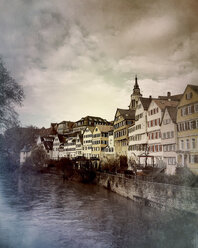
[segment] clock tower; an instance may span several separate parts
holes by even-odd
[[[137,76],[135,76],[135,84],[133,89],[133,93],[131,95],[131,101],[129,107],[129,109],[134,110],[136,109],[137,103],[139,99],[142,95],[140,92],[140,89],[138,83]]]

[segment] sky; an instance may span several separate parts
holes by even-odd
[[[76,121],[87,115],[99,116],[108,120],[113,120],[117,108],[128,108],[134,84],[134,78],[137,73],[139,86],[144,97],[164,95],[169,91],[173,94],[183,93],[187,84],[193,84],[198,85],[198,14],[198,0],[192,0],[63,0],[0,0],[0,55],[13,78],[24,87],[25,99],[21,108],[17,108],[22,126],[32,125],[49,127],[51,122],[60,122],[64,120]]]

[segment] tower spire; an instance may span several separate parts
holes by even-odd
[[[139,89],[138,80],[137,79],[137,75],[135,75],[135,82],[134,89]]]
[[[131,95],[131,102],[129,106],[129,109],[135,110],[136,108],[136,107],[138,100],[142,95],[140,92],[140,89],[138,83],[137,75],[135,75],[135,82],[133,90],[133,93]]]

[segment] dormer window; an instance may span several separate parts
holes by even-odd
[[[189,100],[192,98],[192,92],[190,92],[186,94],[186,99]]]

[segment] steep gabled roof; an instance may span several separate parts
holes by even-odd
[[[46,150],[52,150],[53,148],[53,142],[51,141],[44,141],[43,144]]]
[[[166,106],[165,109],[166,111],[166,108],[168,112],[170,117],[174,124],[175,122],[176,124],[177,112],[177,107],[170,106]],[[162,121],[163,121],[165,112],[165,110],[162,117]]]
[[[116,114],[118,110],[119,112],[125,120],[134,120],[135,118],[135,110],[127,109],[120,109],[118,108],[116,112]]]
[[[196,92],[197,94],[198,92],[198,85],[193,85],[190,84],[186,86],[188,87],[188,86]]]
[[[143,106],[144,110],[148,110],[150,104],[152,100],[152,98],[144,98],[142,97],[138,99],[141,101],[141,102]]]
[[[108,132],[114,128],[112,126],[104,125],[96,125],[96,126],[100,131],[101,132]]]
[[[174,123],[176,123],[177,111],[177,107],[167,106],[169,107],[166,107],[171,118]]]
[[[88,129],[93,133],[93,132],[95,128],[96,127],[91,126],[87,126]],[[86,129],[85,128],[85,130],[86,130]]]
[[[60,143],[64,143],[65,141],[65,137],[62,135],[58,134],[58,138],[60,142]]]

